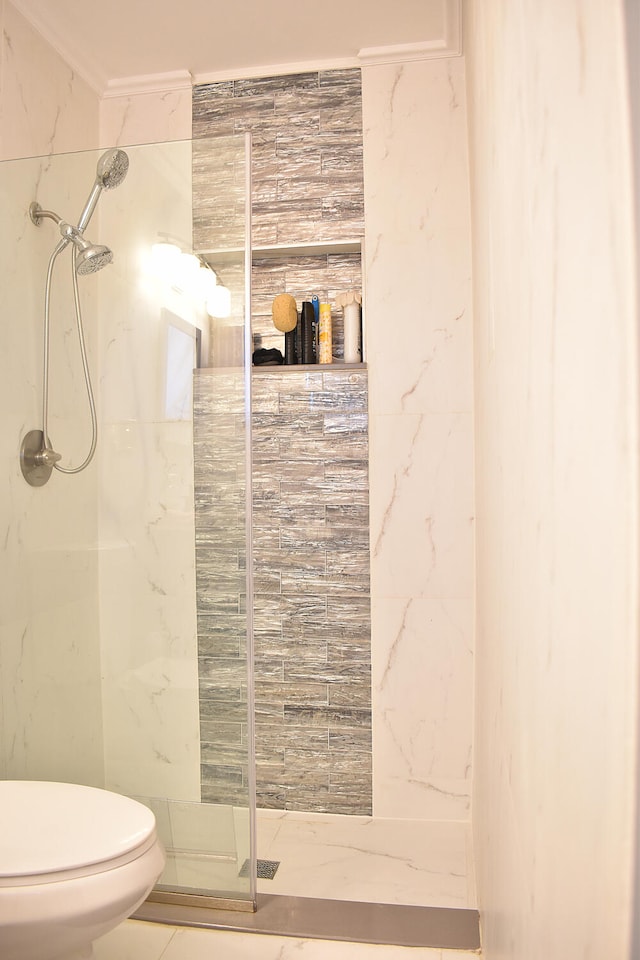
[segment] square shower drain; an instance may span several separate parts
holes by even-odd
[[[257,859],[257,879],[273,879],[281,862],[279,861]],[[250,861],[246,859],[238,875],[240,877],[249,877]]]

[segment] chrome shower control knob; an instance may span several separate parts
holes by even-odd
[[[45,444],[43,431],[35,429],[28,432],[22,441],[20,455],[20,465],[25,480],[32,486],[43,486],[48,480],[56,463],[62,456]]]
[[[60,454],[50,448],[45,447],[35,455],[34,459],[37,464],[52,467],[62,458]]]

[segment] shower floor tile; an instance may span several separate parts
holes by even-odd
[[[467,823],[378,819],[369,817],[359,817],[285,813],[278,811],[258,811],[258,854],[260,858],[280,861],[280,866],[273,880],[258,880],[258,891],[281,895],[427,906],[474,908],[476,904],[469,827]]]

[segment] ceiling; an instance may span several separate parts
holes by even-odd
[[[446,10],[452,8],[451,0],[245,0],[110,0],[100,5],[91,0],[12,0],[13,4],[96,90],[102,94],[111,80],[187,70],[198,82],[230,76],[257,75],[259,68],[276,65],[349,61],[353,64],[362,49],[421,43],[444,35]]]

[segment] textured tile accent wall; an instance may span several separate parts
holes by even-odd
[[[251,80],[239,80],[199,85],[194,88],[193,113],[193,138],[252,132],[252,230],[254,247],[269,245],[352,239],[362,236],[364,224],[362,172],[362,135],[361,74],[357,68]],[[220,218],[221,232],[225,230],[224,210],[217,208],[214,195],[207,199],[209,214]]]
[[[246,599],[245,460],[244,388],[242,373],[224,369],[196,370],[194,380],[194,466],[195,504],[196,584],[200,701],[202,801],[248,805],[247,763],[248,751],[247,738]]]
[[[367,370],[298,371],[287,369],[253,374],[253,500],[255,691],[258,806],[270,808],[358,814],[371,814],[371,701],[367,398]],[[241,376],[228,370],[196,370],[194,390],[194,449],[197,590],[202,772],[202,798],[208,802],[247,803],[245,552],[244,418]]]
[[[258,806],[270,808],[357,814],[371,814],[371,689],[367,402],[367,371],[336,367],[328,370],[270,368],[254,371],[252,412],[255,683]],[[283,337],[271,324],[271,301],[278,292],[290,292],[299,303],[315,294],[332,303],[338,291],[362,287],[360,253],[317,250],[304,256],[274,255],[259,247],[353,241],[363,235],[362,115],[360,70],[348,70],[202,85],[194,89],[194,138],[252,132],[252,332],[261,346],[283,348]],[[205,372],[200,373],[204,393],[196,391],[195,419],[207,418],[209,423],[196,426],[196,468],[197,556],[203,738],[203,799],[233,803],[245,787],[242,670],[242,596],[235,547],[228,535],[217,484],[221,484],[231,519],[237,494],[224,486],[235,482],[230,464],[221,454],[224,439],[216,434],[215,399]],[[209,254],[224,283],[231,270],[212,248],[227,250],[236,247],[243,189],[236,161],[222,150],[214,157],[194,141],[194,247]],[[340,314],[334,310],[334,358],[342,357]],[[224,551],[214,551],[216,536],[227,540],[231,569],[226,571]],[[222,416],[221,431],[233,430]]]
[[[364,233],[361,73],[358,68],[198,85],[194,90],[193,115],[194,159],[194,248],[209,252],[213,236],[217,250],[241,245],[240,217],[244,195],[242,174],[231,153],[199,148],[197,139],[251,132],[252,153],[252,242],[255,252],[252,274],[252,330],[259,346],[284,350],[284,338],[271,323],[271,303],[276,293],[289,292],[300,302],[314,295],[334,304],[336,292],[362,287],[361,254],[344,255],[318,254],[311,257],[281,257],[274,261],[260,254],[260,247],[359,241]],[[341,311],[334,311],[334,357],[342,358]],[[212,262],[226,283],[225,267],[212,252]]]
[[[253,380],[254,625],[256,689],[256,730],[258,805],[264,807],[350,814],[371,814],[371,721],[367,387],[366,371],[301,372],[286,370],[256,373]]]

